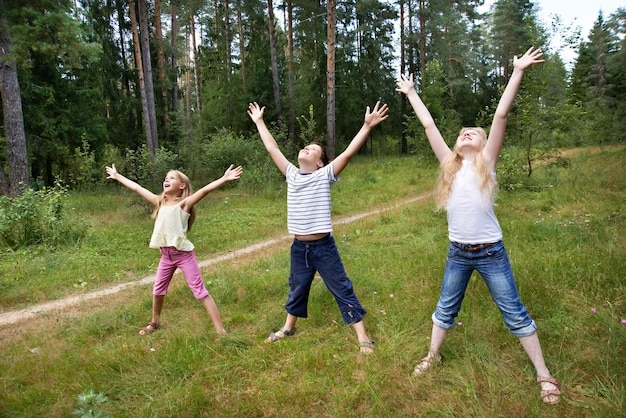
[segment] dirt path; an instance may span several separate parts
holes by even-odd
[[[31,306],[25,309],[8,312],[0,314],[0,327],[6,326],[37,317],[52,316],[55,312],[66,311],[70,309],[81,310],[76,307],[87,302],[111,297],[129,288],[152,283],[156,275],[150,275],[139,280],[125,283],[93,292],[75,295],[54,301]],[[198,262],[201,268],[236,259],[243,259],[257,254],[262,250],[283,248],[292,239],[292,235],[286,234],[272,238],[211,258]],[[381,208],[333,220],[334,225],[347,224],[368,217],[387,212],[424,199],[432,194],[429,192],[399,201],[391,205]],[[91,312],[94,305],[90,305]],[[100,305],[107,306],[104,302]]]

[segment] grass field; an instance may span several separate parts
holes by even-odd
[[[416,164],[415,159],[384,159],[360,158],[351,164],[333,189],[334,219],[382,207],[392,208],[353,222],[335,225],[334,235],[348,273],[367,312],[366,327],[376,342],[376,352],[368,357],[359,354],[353,330],[344,325],[334,301],[319,279],[313,284],[308,319],[298,321],[298,335],[271,345],[263,342],[268,333],[283,324],[289,265],[289,241],[283,241],[242,257],[204,268],[204,280],[217,303],[230,335],[218,338],[201,305],[195,301],[181,276],[174,281],[164,306],[162,330],[141,338],[136,332],[150,318],[151,286],[133,286],[120,293],[59,311],[41,312],[36,317],[0,328],[1,367],[0,417],[66,417],[92,401],[93,410],[114,417],[327,417],[467,416],[472,417],[623,417],[626,406],[626,263],[625,216],[626,191],[625,148],[578,153],[570,157],[570,167],[543,166],[534,172],[531,187],[499,194],[496,208],[522,298],[538,327],[546,361],[564,393],[558,406],[542,405],[532,366],[516,339],[510,335],[479,276],[471,281],[458,322],[442,349],[444,363],[424,376],[412,377],[413,366],[427,351],[432,311],[437,301],[447,246],[445,213],[435,212],[430,198],[394,207],[394,203],[432,190],[437,170],[432,164]],[[139,279],[154,272],[159,253],[146,248],[152,226],[148,210],[136,197],[112,188],[107,194],[72,196],[74,211],[92,224],[90,235],[80,247],[54,252],[34,248],[0,256],[0,291],[2,312]],[[199,217],[190,236],[200,258],[209,258],[286,233],[284,188],[271,193],[251,194],[236,188],[213,193],[199,207]]]

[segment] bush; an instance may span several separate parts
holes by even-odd
[[[274,185],[282,180],[281,174],[274,164],[258,136],[247,138],[227,130],[221,130],[210,137],[206,138],[197,145],[194,160],[193,174],[194,184],[199,183],[194,187],[201,187],[200,181],[209,182],[217,178],[221,177],[230,164],[243,166],[244,173],[238,183],[248,191],[259,192],[265,190],[270,186]]]
[[[39,190],[27,189],[21,196],[13,198],[5,196],[0,197],[0,244],[2,248],[16,249],[24,246],[36,244],[44,244],[54,247],[70,243],[75,243],[79,241],[86,235],[88,228],[86,224],[75,218],[67,219],[67,188],[58,182],[54,187],[50,188],[45,187]]]

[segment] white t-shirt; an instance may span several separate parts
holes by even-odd
[[[290,163],[286,166],[287,197],[288,219],[288,232],[296,235],[306,235],[320,233],[332,232],[331,211],[331,200],[330,185],[340,178],[335,176],[332,162],[312,173],[302,174],[294,164]]]
[[[450,241],[466,244],[482,244],[496,242],[502,239],[502,231],[495,215],[493,198],[490,198],[480,190],[473,162],[464,160],[462,166],[455,176],[451,193],[446,205],[449,237]],[[495,171],[491,175],[495,177]]]

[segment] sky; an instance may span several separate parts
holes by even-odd
[[[580,26],[582,39],[587,40],[589,33],[597,19],[601,9],[605,20],[620,7],[626,8],[626,0],[533,0],[540,10],[538,14],[539,19],[548,30],[551,26],[552,18],[553,14],[560,16],[561,22],[565,27],[569,25]],[[561,49],[561,42],[557,37],[551,44],[552,48],[560,55],[566,65],[573,65],[577,52],[568,48]],[[486,3],[492,3],[492,0],[487,0]]]

